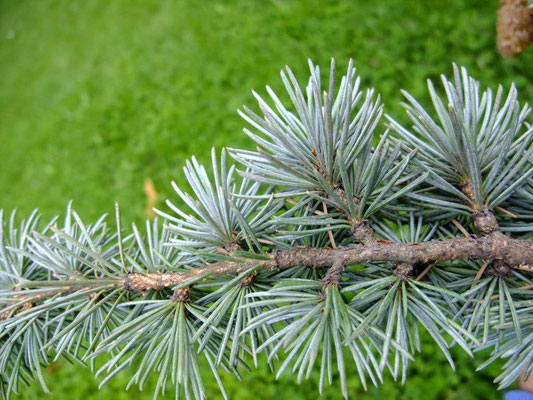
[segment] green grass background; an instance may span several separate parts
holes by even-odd
[[[352,57],[365,86],[374,86],[383,97],[387,112],[403,122],[400,89],[405,88],[426,104],[429,100],[424,86],[427,78],[437,79],[440,73],[450,74],[453,61],[465,66],[487,86],[517,84],[522,102],[532,100],[533,49],[514,59],[502,59],[495,50],[496,0],[446,0],[430,2],[402,0],[372,1],[221,0],[203,1],[98,1],[0,0],[0,207],[7,211],[16,207],[24,214],[37,207],[46,218],[61,213],[69,199],[87,221],[112,210],[114,201],[120,202],[124,223],[145,219],[143,179],[150,176],[159,194],[158,206],[163,207],[165,198],[174,198],[169,181],[185,184],[181,168],[193,153],[203,162],[208,162],[210,146],[252,146],[241,130],[244,124],[235,111],[244,104],[254,105],[250,88],[263,93],[267,83],[280,92],[279,70],[288,63],[302,80],[306,77],[307,57],[326,67],[334,56],[343,70]],[[358,399],[501,399],[491,381],[498,371],[497,365],[481,373],[474,373],[476,362],[456,351],[458,372],[454,373],[429,341],[403,388],[389,379],[380,388],[362,392],[354,368],[349,369],[351,393]],[[60,363],[49,369],[50,399],[150,399],[153,384],[140,393],[134,388],[124,392],[129,372],[123,373],[98,393],[96,380],[84,368]],[[316,379],[298,386],[289,374],[276,383],[265,367],[244,376],[242,383],[225,376],[226,391],[233,399],[313,399],[318,397]],[[21,399],[44,398],[37,385],[22,390]],[[327,400],[340,398],[336,385],[325,393]],[[219,398],[213,382],[206,381],[210,398]]]

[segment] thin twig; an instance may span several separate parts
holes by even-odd
[[[478,281],[482,276],[490,262],[489,260],[486,260],[476,274],[475,278],[473,279],[476,281]]]
[[[517,215],[513,213],[512,212],[505,209],[500,206],[496,206],[495,209],[513,218],[517,218]]]
[[[524,285],[517,288],[519,290],[529,290],[533,289],[533,285]],[[495,300],[499,298],[501,296],[498,294],[496,294],[490,297],[491,300]]]
[[[330,229],[328,232],[329,239],[331,243],[332,248],[336,248],[337,247],[334,239],[333,233]],[[322,202],[323,206],[324,214],[328,214],[327,210],[327,206],[325,202]],[[328,224],[327,225],[328,228],[332,225]]]
[[[470,237],[470,235],[468,231],[464,228],[460,222],[455,219],[451,219],[451,221],[461,232],[466,238]]]
[[[290,198],[288,198],[284,200],[291,205],[297,205],[298,203],[298,202]],[[319,210],[315,210],[314,213],[314,214],[318,215],[322,215],[327,214]]]
[[[431,263],[417,276],[415,280],[418,281],[420,281],[429,271],[435,264],[433,263]]]

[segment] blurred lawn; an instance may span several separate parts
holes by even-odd
[[[120,202],[125,222],[144,220],[143,178],[151,177],[159,194],[159,207],[171,193],[170,180],[185,183],[181,170],[186,158],[195,153],[202,162],[208,161],[210,146],[250,146],[235,110],[243,104],[253,104],[250,88],[262,92],[266,83],[280,91],[279,70],[288,63],[301,79],[306,76],[307,57],[326,67],[334,56],[343,70],[349,57],[353,58],[365,85],[373,85],[383,96],[387,112],[404,121],[399,104],[403,87],[426,103],[425,78],[436,78],[443,72],[450,74],[452,60],[468,67],[470,73],[489,85],[517,83],[522,101],[533,99],[533,49],[516,59],[504,60],[496,53],[494,29],[497,1],[452,1],[422,2],[405,0],[373,1],[257,1],[245,0],[197,2],[173,1],[38,1],[0,0],[0,209],[18,208],[24,213],[36,207],[48,218],[61,212],[69,199],[88,221],[112,209],[114,201]],[[351,390],[363,399],[501,399],[491,381],[498,368],[475,374],[475,364],[458,351],[458,373],[454,374],[432,344],[426,344],[420,361],[413,366],[407,386],[401,387],[389,380],[382,387],[363,393],[352,367]],[[123,391],[129,375],[123,374],[100,392],[94,392],[97,384],[88,371],[62,363],[50,369],[51,399],[150,399],[152,389]],[[242,384],[229,377],[225,381],[230,398],[311,399],[318,397],[315,381],[297,386],[290,375],[276,384],[265,368],[256,373],[245,375]],[[44,396],[37,386],[24,390],[21,399],[36,399]],[[325,398],[339,399],[336,385],[326,393]],[[214,386],[209,386],[210,398],[218,398]]]

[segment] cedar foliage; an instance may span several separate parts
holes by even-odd
[[[405,384],[409,365],[420,350],[420,330],[426,330],[455,369],[449,350],[455,344],[471,355],[482,349],[491,349],[491,356],[480,365],[481,369],[501,357],[507,361],[496,380],[502,388],[510,385],[525,368],[527,377],[533,368],[533,144],[533,129],[527,120],[531,108],[518,102],[516,89],[485,89],[462,68],[453,66],[453,80],[442,76],[442,89],[427,81],[433,109],[427,111],[406,91],[404,108],[412,124],[404,126],[384,113],[380,97],[371,89],[363,89],[351,61],[340,81],[333,60],[327,78],[309,61],[310,78],[303,90],[289,68],[281,73],[289,101],[284,101],[267,86],[268,100],[255,93],[259,109],[244,108],[239,112],[248,124],[244,131],[257,145],[256,151],[228,148],[219,155],[213,150],[210,172],[193,158],[183,167],[192,192],[173,186],[184,208],[168,200],[168,211],[155,210],[161,219],[140,226],[122,227],[118,205],[114,225],[105,216],[88,224],[68,205],[65,215],[43,223],[36,211],[20,222],[14,213],[0,216],[0,391],[5,399],[33,380],[38,380],[46,392],[42,368],[62,357],[87,365],[104,383],[128,366],[132,374],[129,385],[142,387],[150,373],[159,375],[154,398],[168,390],[186,398],[205,398],[198,360],[204,357],[226,398],[219,376],[220,369],[237,375],[258,364],[258,354],[263,353],[276,376],[292,371],[300,383],[316,368],[320,371],[319,390],[335,381],[347,399],[345,363],[355,363],[362,385],[378,385],[386,373]],[[229,164],[228,153],[238,164]]]

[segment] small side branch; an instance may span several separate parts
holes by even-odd
[[[373,231],[368,222],[368,220],[363,220],[361,221],[353,221],[352,224],[351,231],[356,241],[366,246],[371,245],[375,245],[377,241],[374,235]]]
[[[345,265],[338,259],[328,270],[324,278],[323,277],[323,282],[324,286],[331,285],[338,286],[342,279],[342,275],[345,269]]]

